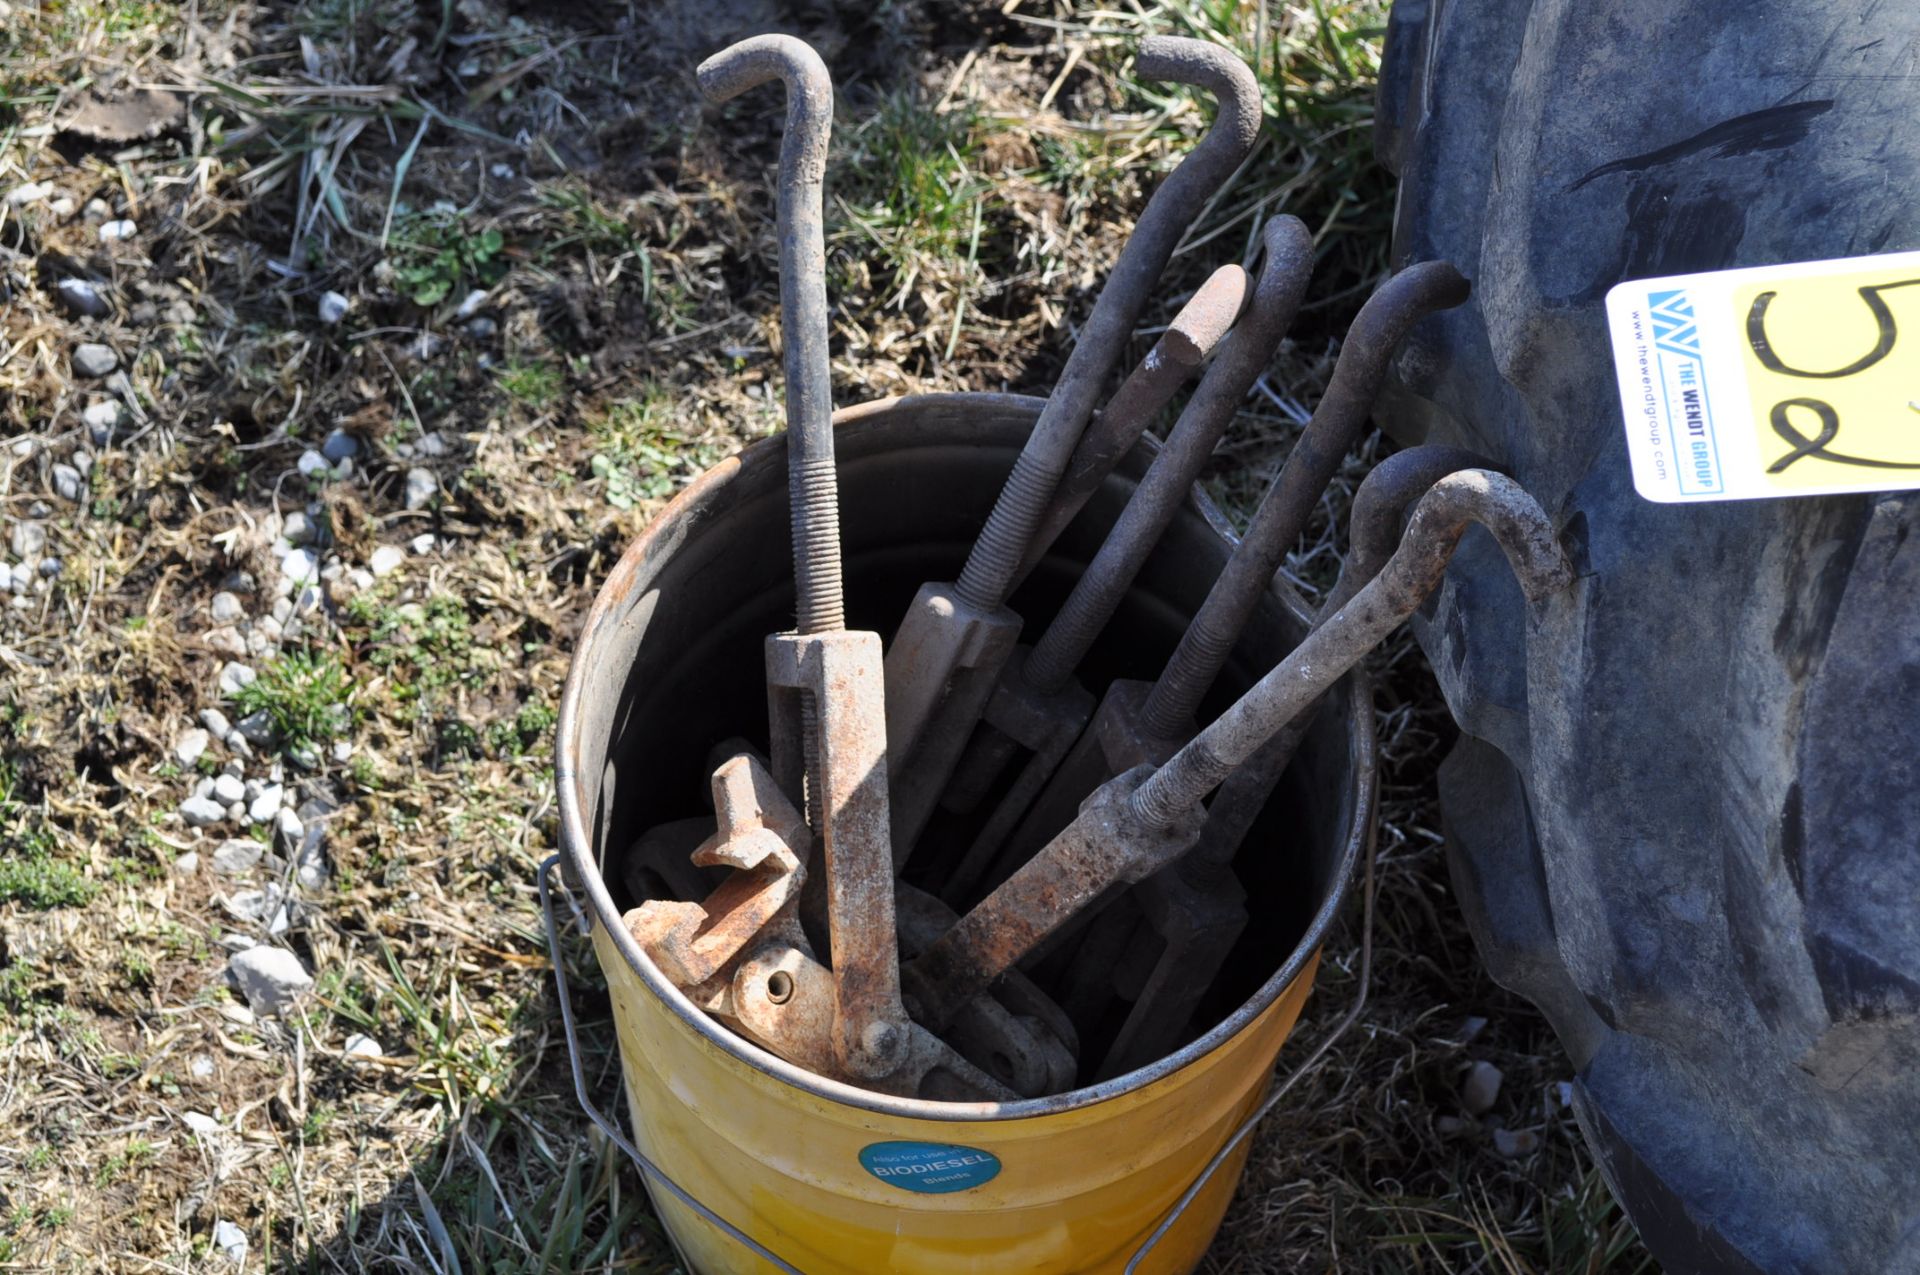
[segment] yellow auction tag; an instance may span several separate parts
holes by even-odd
[[[1635,486],[1643,497],[1666,503],[1920,488],[1920,253],[1903,253],[1631,281],[1609,291],[1607,311]]]

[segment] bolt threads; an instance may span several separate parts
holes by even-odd
[[[1048,474],[1046,463],[1024,450],[1017,460],[1002,492],[992,509],[956,583],[955,598],[977,611],[992,612],[1004,605],[1010,585],[1055,488],[1058,474]]]
[[[1197,712],[1201,700],[1224,665],[1238,634],[1220,630],[1209,624],[1204,610],[1183,636],[1175,652],[1141,705],[1141,727],[1152,739],[1178,739]]]
[[[1128,798],[1129,814],[1155,831],[1165,831],[1174,827],[1184,813],[1198,804],[1233,769],[1197,739],[1149,777]]]
[[[837,482],[832,455],[796,463],[790,478],[791,519],[797,594],[797,632],[805,634],[841,631],[845,626],[844,604],[837,506]]]

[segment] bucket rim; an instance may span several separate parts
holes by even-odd
[[[746,468],[785,460],[785,434],[773,434],[705,471],[670,501],[629,545],[601,585],[578,633],[556,725],[555,762],[563,875],[569,888],[585,897],[589,922],[599,925],[640,982],[701,1038],[739,1061],[819,1099],[865,1112],[932,1122],[975,1123],[1029,1119],[1092,1107],[1164,1080],[1213,1054],[1266,1013],[1313,959],[1347,896],[1355,866],[1373,835],[1376,819],[1377,761],[1370,680],[1359,664],[1341,680],[1349,689],[1349,763],[1354,776],[1352,817],[1327,895],[1281,966],[1234,1012],[1179,1050],[1134,1071],[1060,1094],[1008,1102],[961,1103],[899,1097],[870,1091],[809,1072],[734,1034],[697,1007],[663,975],[626,930],[593,855],[571,743],[581,723],[584,653],[624,590],[616,586],[638,569],[654,539]],[[954,408],[1038,416],[1046,400],[1032,396],[984,391],[886,397],[843,408],[832,415],[835,428],[931,400]],[[1196,484],[1188,498],[1204,519],[1232,545],[1240,538],[1226,518]],[[1307,624],[1312,615],[1298,595],[1286,589],[1278,595],[1297,621]]]

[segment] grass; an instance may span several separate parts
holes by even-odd
[[[277,7],[215,3],[181,11],[133,3],[16,7],[0,38],[0,189],[33,179],[137,221],[136,240],[105,250],[91,225],[39,205],[1,212],[0,243],[27,258],[110,259],[121,300],[154,306],[152,320],[73,322],[22,272],[0,317],[0,432],[41,450],[1,457],[0,516],[41,520],[68,569],[0,616],[8,711],[0,739],[0,1069],[23,1080],[0,1093],[0,1259],[25,1269],[198,1269],[219,1219],[242,1227],[262,1268],[385,1272],[675,1269],[636,1177],[574,1105],[531,880],[557,839],[551,733],[575,633],[622,548],[686,481],[782,423],[772,174],[781,114],[775,88],[716,109],[695,101],[686,71],[722,37],[723,13],[650,5],[511,7],[317,0]],[[1132,53],[1149,33],[1190,34],[1235,48],[1258,69],[1268,113],[1258,152],[1189,230],[1127,353],[1136,359],[1189,290],[1223,261],[1243,260],[1263,218],[1288,211],[1315,231],[1318,267],[1308,307],[1207,480],[1226,504],[1245,510],[1324,383],[1335,341],[1384,264],[1393,197],[1367,136],[1385,3],[1035,3],[946,7],[807,5],[841,89],[827,183],[836,401],[962,389],[1045,391],[1146,197],[1204,130],[1212,107],[1189,89],[1138,83]],[[1647,1261],[1589,1164],[1556,1087],[1568,1068],[1539,1017],[1485,979],[1451,905],[1430,791],[1452,727],[1405,641],[1386,655],[1379,710],[1386,759],[1376,993],[1366,1019],[1261,1133],[1207,1270],[1641,1271]],[[174,813],[193,783],[236,760],[217,742],[188,767],[171,756],[234,655],[208,646],[210,597],[239,575],[277,579],[263,526],[311,501],[345,569],[403,547],[401,564],[368,587],[342,572],[298,637],[246,658],[260,676],[226,710],[268,713],[299,797],[326,800],[325,876],[277,937],[238,918],[222,900],[288,878],[264,865],[243,881],[209,871],[212,847],[265,829],[191,830]],[[124,148],[76,153],[49,144],[68,87],[118,72],[195,84],[193,126]],[[317,979],[300,1015],[255,1019],[224,981],[225,939],[242,931],[293,950]],[[65,351],[81,339],[115,343],[144,416],[95,448],[78,420],[102,388],[70,381]],[[589,1082],[611,1104],[619,1074],[604,986],[583,943],[565,940]],[[1331,581],[1351,464],[1288,567],[1309,589]],[[1314,1039],[1352,993],[1354,934],[1336,935],[1299,1038]],[[365,444],[351,475],[300,481],[295,460],[349,418]],[[1479,1058],[1507,1071],[1502,1108],[1456,1128],[1458,1073]],[[89,449],[94,518],[47,490],[45,466]],[[431,508],[404,508],[405,472],[423,465],[440,478]],[[1492,1147],[1493,1123],[1537,1134],[1538,1150],[1510,1160]],[[452,318],[470,289],[488,288],[489,337]],[[329,289],[352,299],[349,319],[323,325],[315,305]],[[273,598],[241,591],[253,635]],[[221,1122],[205,1140],[180,1123],[189,1110]],[[373,1038],[379,1059],[347,1056],[354,1034]]]
[[[310,648],[291,651],[259,668],[257,680],[240,688],[233,701],[241,713],[265,712],[277,736],[290,753],[310,752],[350,732],[354,721],[354,686],[337,654],[326,650]]]

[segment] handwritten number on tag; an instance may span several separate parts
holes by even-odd
[[[1920,278],[1859,287],[1857,291],[1875,321],[1877,336],[1874,348],[1854,362],[1836,370],[1813,371],[1788,366],[1773,349],[1766,331],[1766,314],[1778,294],[1775,290],[1758,293],[1752,302],[1746,320],[1746,340],[1757,361],[1774,373],[1804,379],[1839,379],[1851,377],[1872,367],[1891,354],[1899,334],[1895,318],[1881,294],[1886,291],[1920,284]],[[1920,463],[1903,463],[1849,455],[1828,450],[1828,445],[1836,439],[1841,425],[1838,411],[1825,400],[1800,396],[1776,402],[1768,413],[1772,430],[1793,448],[1767,468],[1770,474],[1779,474],[1806,456],[1845,465],[1889,469],[1920,469]],[[1794,425],[1791,414],[1795,407],[1814,412],[1820,423],[1818,433],[1810,439]]]

